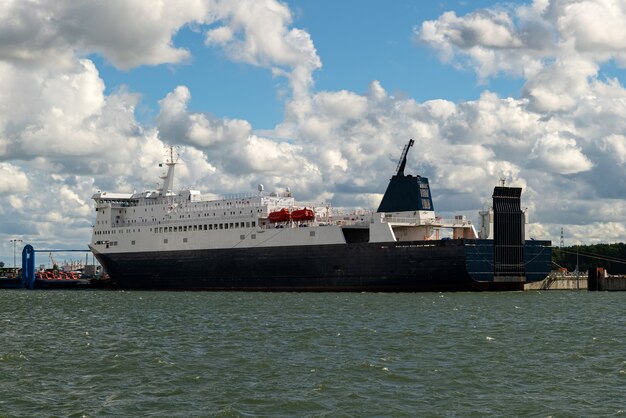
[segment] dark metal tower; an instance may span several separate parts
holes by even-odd
[[[414,140],[410,139],[404,147],[396,169],[396,173],[392,177],[377,211],[378,212],[396,212],[425,210],[430,211],[434,210],[428,180],[426,177],[407,175],[404,174],[409,148],[414,145]]]
[[[493,199],[494,221],[494,281],[523,281],[525,277],[525,268],[524,247],[525,241],[524,226],[524,215],[520,205],[521,188],[513,187],[499,187],[494,187]]]

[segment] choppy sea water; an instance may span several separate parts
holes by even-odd
[[[427,293],[420,294],[59,291],[0,290],[0,416],[356,416],[555,416],[626,416],[626,293],[595,292]]]

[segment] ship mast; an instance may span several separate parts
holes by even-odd
[[[160,196],[166,196],[172,190],[174,177],[175,165],[177,164],[174,160],[174,146],[169,146],[170,156],[169,160],[165,163],[168,167],[167,175],[159,177],[164,180],[162,188],[160,190]],[[159,166],[163,166],[160,163]]]

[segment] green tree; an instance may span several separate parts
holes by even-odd
[[[572,246],[561,248],[554,248],[552,259],[554,268],[559,267],[567,268],[569,271],[573,271],[578,263],[579,271],[585,271],[598,267],[602,267],[612,274],[626,274],[626,243],[617,243],[613,244],[606,244],[586,245]]]

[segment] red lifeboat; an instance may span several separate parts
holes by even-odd
[[[309,221],[314,219],[315,217],[313,210],[306,208],[302,209],[296,210],[291,213],[291,219],[295,221]]]
[[[269,221],[274,223],[277,222],[286,222],[290,220],[291,218],[291,214],[288,209],[284,208],[278,211],[270,212],[268,217]]]

